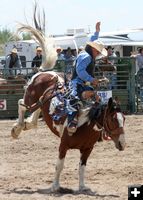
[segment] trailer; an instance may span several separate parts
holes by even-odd
[[[23,68],[30,68],[31,66],[31,62],[35,56],[36,52],[36,47],[39,45],[33,40],[22,40],[18,41],[14,41],[8,42],[5,46],[5,53],[6,57],[11,52],[12,48],[16,48],[18,50],[18,54],[20,58],[22,65]]]

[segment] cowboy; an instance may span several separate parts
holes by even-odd
[[[92,42],[87,42],[87,44],[84,51],[81,52],[77,57],[76,61],[75,68],[72,79],[69,85],[71,90],[71,91],[70,95],[71,99],[69,103],[70,106],[68,107],[70,108],[68,114],[68,125],[67,127],[68,131],[73,133],[76,131],[78,122],[77,119],[79,108],[78,102],[81,100],[82,96],[81,96],[83,91],[88,90],[93,90],[93,87],[91,87],[92,86],[97,86],[99,82],[103,81],[106,79],[101,79],[97,80],[94,76],[95,59],[102,54],[103,56],[107,56],[107,51],[104,47],[103,43],[97,40]],[[90,87],[89,86],[89,85],[92,85]]]
[[[5,69],[10,69],[5,71],[6,75],[16,75],[17,71],[16,73],[17,70],[13,70],[13,68],[18,68],[20,69],[22,67],[20,59],[18,55],[18,52],[16,48],[14,48],[10,51],[12,52],[8,55],[7,54],[6,60]]]
[[[37,73],[40,66],[41,66],[42,62],[42,48],[38,46],[36,49],[36,56],[34,57],[32,62],[31,65],[32,68],[34,73]]]
[[[64,55],[62,52],[63,52],[63,50],[59,45],[56,49],[57,54],[58,58],[58,60],[65,60]]]

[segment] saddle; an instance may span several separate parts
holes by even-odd
[[[77,117],[76,115],[76,119],[77,127],[79,127],[90,120],[88,116],[90,112],[91,109],[94,110],[96,116],[98,117],[100,112],[100,97],[97,95],[96,95],[95,91],[84,91],[81,96],[81,100],[77,100],[78,107],[79,112]],[[51,101],[50,107],[49,109],[49,113],[52,117],[55,124],[64,124],[65,120],[66,122],[67,115],[70,111],[72,112],[76,111],[75,108],[74,108],[70,105],[69,100],[67,97],[65,97],[63,93],[57,93],[57,94]],[[68,132],[72,132],[72,135],[75,131],[76,133],[76,129],[74,130],[68,130]]]

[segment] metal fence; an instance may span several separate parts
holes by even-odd
[[[139,89],[139,79],[136,79],[135,72],[135,60],[130,58],[118,58],[116,64],[116,70],[110,70],[110,65],[102,65],[98,64],[96,67],[95,77],[100,78],[98,77],[106,76],[110,80],[109,84],[105,85],[101,85],[97,89],[100,94],[104,96],[109,92],[111,92],[113,97],[118,99],[120,102],[122,110],[127,113],[133,113],[139,111],[140,99],[140,91],[141,85]],[[12,69],[12,75],[7,76],[7,69],[1,70],[2,76],[0,80],[0,118],[13,118],[17,117],[18,113],[17,108],[18,110],[18,100],[23,97],[24,91],[24,86],[34,73],[31,68],[23,68],[19,69]],[[64,72],[66,76],[68,73],[72,73],[74,67],[74,63],[66,63],[63,61],[58,61],[56,65],[53,70],[60,72]]]
[[[110,80],[109,84],[107,86],[106,90],[112,90],[112,96],[120,101],[121,107],[124,112],[128,113],[132,113],[136,112],[136,102],[135,95],[136,97],[135,90],[136,92],[135,73],[135,60],[130,58],[117,58],[116,65],[115,63],[116,69],[116,70],[109,71],[109,66],[105,65],[105,67],[102,73]],[[100,90],[104,90],[104,88],[99,88]],[[102,68],[104,66],[100,65],[99,68],[101,67]],[[105,69],[107,68],[108,70]]]

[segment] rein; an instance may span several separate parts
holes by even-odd
[[[103,120],[103,125],[99,124],[101,123],[96,122],[97,126],[99,126],[102,131],[104,131],[110,136],[120,134],[116,132],[120,129],[123,129],[119,127],[113,130],[110,128],[107,122],[107,106],[105,109]]]

